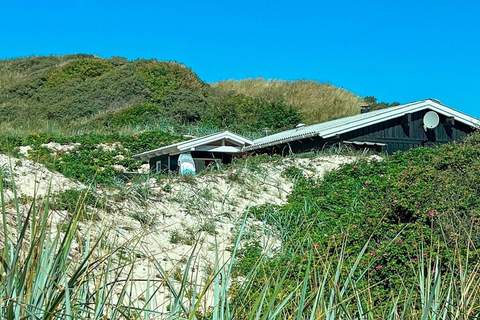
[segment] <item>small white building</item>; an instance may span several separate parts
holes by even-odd
[[[179,167],[179,158],[181,154],[186,155],[193,160],[195,168],[197,172],[217,163],[231,163],[233,155],[243,151],[244,148],[253,145],[253,141],[228,131],[213,134],[198,138],[193,139],[162,147],[135,155],[134,157],[149,163],[151,170],[155,172],[168,171],[178,171]]]

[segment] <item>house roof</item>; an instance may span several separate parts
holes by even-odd
[[[192,150],[228,153],[235,153],[241,151],[241,147],[253,145],[253,141],[228,131],[225,131],[213,134],[165,146],[135,155],[134,158],[143,160],[147,160],[152,157],[167,154],[176,154]],[[233,142],[238,145],[238,147],[232,146],[208,146],[208,144],[217,141],[222,140],[226,139]]]
[[[358,129],[403,116],[412,113],[424,110],[431,110],[443,115],[454,118],[455,120],[476,128],[480,128],[480,121],[472,117],[448,107],[433,99],[428,99],[420,101],[365,113],[330,121],[283,131],[278,133],[254,140],[252,145],[244,149],[247,151],[267,147],[274,145],[316,136],[324,138],[330,138],[340,134]]]

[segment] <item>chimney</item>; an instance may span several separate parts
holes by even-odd
[[[362,114],[367,113],[371,111],[371,106],[367,105],[363,106],[361,106],[361,112]]]

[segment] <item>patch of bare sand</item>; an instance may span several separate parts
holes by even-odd
[[[71,180],[58,173],[51,172],[41,164],[28,160],[15,158],[0,154],[0,167],[6,174],[11,182],[15,184],[15,188],[18,196],[35,197],[43,197],[49,193],[56,193],[67,189],[78,188],[83,188],[83,185],[77,182]],[[8,200],[13,196],[12,190],[7,190],[6,194]]]
[[[300,169],[305,176],[321,178],[324,174],[345,164],[355,161],[355,157],[335,156],[311,158],[286,158],[272,164],[263,164],[254,170],[248,167],[229,170],[225,172],[206,174],[191,178],[173,177],[159,180],[150,179],[140,186],[147,195],[144,202],[135,201],[135,191],[124,201],[112,203],[115,214],[113,218],[124,242],[135,233],[142,233],[138,249],[143,252],[135,261],[134,277],[141,279],[147,278],[160,279],[161,275],[154,267],[153,261],[160,262],[163,269],[173,275],[177,274],[184,269],[190,256],[194,256],[191,273],[192,278],[199,283],[204,283],[209,270],[228,261],[231,255],[230,248],[245,213],[249,208],[266,204],[284,205],[293,187],[293,182],[283,174],[286,169],[293,166]],[[246,225],[246,232],[252,234],[260,243],[267,254],[272,253],[281,245],[273,230],[266,225],[252,218],[248,218]],[[168,306],[168,288],[163,288],[151,303],[162,309]],[[146,227],[137,221],[140,215],[146,219],[154,219],[152,226]],[[146,282],[140,283],[134,289],[139,293],[146,291]],[[173,279],[173,283],[180,284]]]
[[[98,234],[103,230],[109,230],[107,240],[114,246],[124,243],[129,243],[128,248],[134,256],[132,263],[134,264],[132,278],[144,280],[136,282],[132,289],[132,296],[144,297],[147,285],[164,283],[163,276],[158,268],[159,264],[175,286],[179,287],[179,276],[192,256],[189,281],[202,285],[212,269],[230,260],[230,248],[244,217],[249,208],[265,204],[284,204],[293,187],[293,181],[284,174],[287,168],[294,167],[299,168],[305,176],[321,178],[326,172],[336,169],[344,164],[355,161],[355,157],[335,156],[306,158],[287,158],[260,165],[254,168],[248,166],[232,168],[222,172],[214,172],[190,178],[175,176],[159,179],[148,179],[143,183],[133,183],[122,189],[95,191],[107,198],[106,208],[100,210],[91,208],[100,217],[100,221],[86,221],[82,223],[81,230],[85,235]],[[0,166],[11,166],[18,193],[22,195],[44,197],[50,187],[52,193],[74,188],[85,188],[80,184],[72,181],[57,173],[50,172],[43,166],[28,160],[20,160],[0,155]],[[268,226],[250,217],[246,224],[246,232],[257,238],[266,253],[273,253],[281,244],[273,231]],[[166,310],[170,302],[171,295],[167,287],[161,285],[159,290],[149,304],[159,311]],[[59,225],[69,216],[66,212],[59,212],[52,215],[52,224]],[[211,291],[208,296],[207,306],[212,303]],[[125,263],[119,258],[119,263]]]

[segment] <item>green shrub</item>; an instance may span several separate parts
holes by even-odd
[[[141,77],[149,91],[149,97],[154,102],[161,103],[168,94],[180,89],[199,91],[207,86],[198,77],[198,76],[189,69],[181,64],[169,62],[160,62],[153,60],[140,60],[133,63],[137,74]]]
[[[61,66],[52,70],[47,77],[46,86],[55,86],[62,85],[66,82],[71,81],[83,81],[89,78],[92,78],[100,76],[114,68],[114,65],[110,61],[97,58],[85,57],[87,58],[81,58],[68,62]]]
[[[120,110],[107,113],[100,116],[91,121],[90,124],[94,124],[102,127],[117,128],[138,125],[146,125],[157,122],[166,116],[162,108],[158,105],[150,103],[142,103],[140,104],[136,104]]]
[[[298,167],[294,165],[290,165],[282,172],[282,176],[295,181],[296,180],[304,176],[304,174],[302,170]]]
[[[79,210],[84,211],[88,207],[104,208],[105,204],[105,200],[99,197],[91,191],[85,190],[69,189],[54,195],[50,205],[53,210],[65,210],[72,214]]]
[[[192,124],[200,122],[204,119],[208,104],[205,96],[200,92],[180,88],[175,91],[168,94],[163,100],[164,109],[166,114],[172,119],[182,124]]]
[[[278,130],[292,127],[302,121],[300,115],[293,107],[282,102],[270,102],[260,98],[256,98],[235,94],[224,93],[217,96],[210,96],[206,114],[203,118],[205,122],[217,127],[224,128],[229,128],[240,131],[244,130],[259,131],[267,129],[272,130]]]
[[[32,150],[28,153],[30,158],[45,165],[49,169],[60,172],[67,177],[75,179],[85,183],[97,183],[110,185],[127,178],[123,173],[115,171],[113,165],[121,165],[129,171],[136,171],[142,163],[132,158],[134,154],[160,147],[180,140],[179,136],[160,131],[147,131],[136,134],[122,134],[116,133],[106,134],[90,133],[75,135],[66,135],[59,133],[22,134],[8,134],[0,135],[0,152],[8,153],[18,157],[18,146],[31,146]],[[56,142],[62,144],[78,143],[79,144],[74,150],[67,152],[53,153],[42,145],[51,142]],[[104,149],[102,145],[112,146]]]
[[[410,285],[416,281],[413,269],[419,259],[420,244],[432,242],[442,244],[434,248],[423,248],[427,255],[436,250],[442,258],[442,268],[453,262],[453,253],[457,248],[461,253],[471,248],[470,259],[478,259],[477,249],[480,244],[480,239],[474,235],[480,232],[478,220],[480,213],[480,149],[477,134],[461,144],[451,144],[434,148],[420,148],[397,154],[382,161],[361,161],[346,165],[339,170],[328,174],[320,181],[303,178],[298,180],[285,206],[264,206],[253,211],[255,216],[274,226],[280,235],[283,245],[281,251],[272,259],[267,260],[261,269],[267,274],[276,266],[294,262],[287,278],[293,286],[302,279],[306,271],[304,262],[307,255],[318,256],[345,242],[347,257],[356,252],[369,240],[368,254],[361,261],[362,266],[375,266],[368,274],[370,282],[379,284],[372,293],[374,301],[379,302],[387,295],[405,285]],[[350,266],[354,262],[347,259],[346,266]]]

